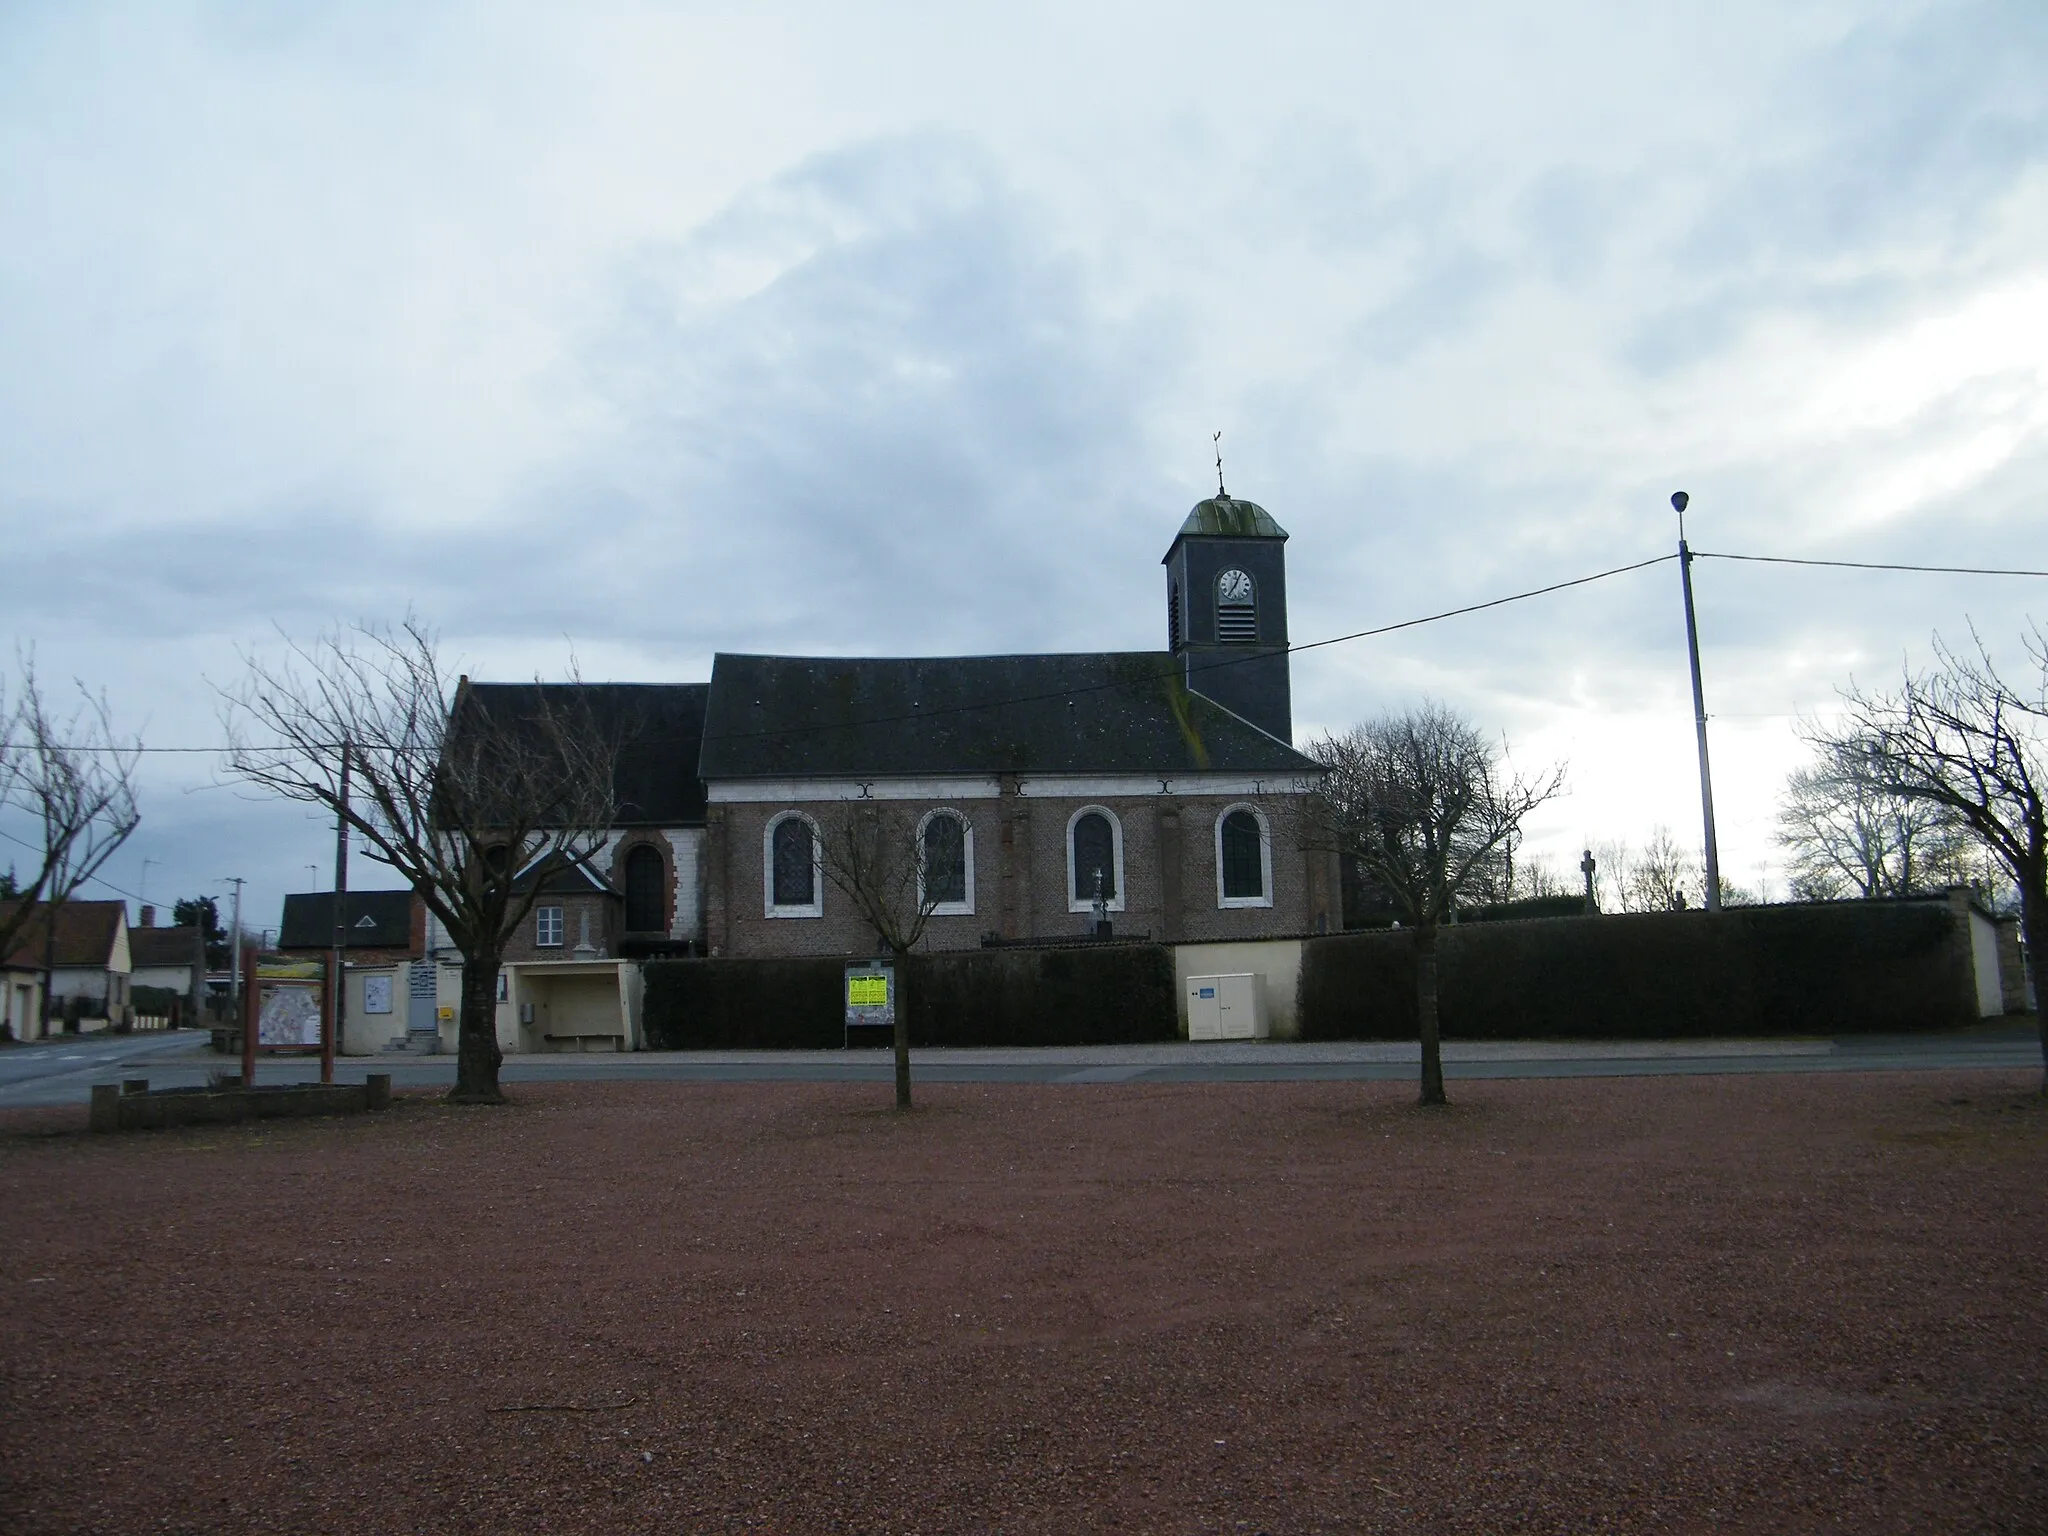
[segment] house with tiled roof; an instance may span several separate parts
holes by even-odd
[[[196,925],[160,927],[155,924],[156,908],[146,904],[140,907],[137,925],[130,929],[131,987],[170,993],[178,1000],[172,1015],[180,1026],[198,1022],[206,975],[204,931]]]
[[[23,978],[32,974],[40,980],[47,971],[47,1019],[40,1008],[16,1028],[17,1038],[37,1038],[73,1024],[82,1031],[127,1025],[132,1019],[130,992],[132,963],[126,902],[71,900],[58,907],[53,923],[47,907],[32,916],[3,961],[10,993],[26,983]],[[0,913],[12,912],[15,902],[0,904]]]

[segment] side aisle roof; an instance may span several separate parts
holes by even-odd
[[[709,688],[707,684],[487,684],[467,684],[467,697],[490,714],[509,709],[515,718],[534,716],[546,694],[566,701],[574,697],[598,731],[616,732],[621,743],[614,779],[616,803],[615,826],[698,826],[705,822],[706,798],[704,783],[696,772]],[[450,730],[461,728],[461,707]]]

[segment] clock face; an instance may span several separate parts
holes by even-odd
[[[1230,569],[1222,573],[1218,578],[1217,588],[1219,601],[1226,604],[1250,604],[1253,596],[1253,583],[1248,574],[1238,569]]]

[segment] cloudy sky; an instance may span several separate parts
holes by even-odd
[[[714,650],[902,654],[1159,647],[1164,639],[1163,551],[1189,505],[1213,487],[1209,434],[1221,428],[1229,483],[1290,530],[1291,628],[1299,642],[1389,623],[1669,552],[1674,488],[1691,493],[1687,533],[1700,550],[1946,564],[2048,566],[2048,8],[2014,3],[1338,4],[824,5],[12,2],[0,8],[0,552],[6,628],[53,679],[86,678],[153,747],[218,742],[217,687],[240,674],[238,651],[416,607],[473,676],[559,675],[572,650],[590,678],[703,680]],[[1294,676],[1300,737],[1436,695],[1506,736],[1518,762],[1568,761],[1572,794],[1547,810],[1532,842],[1569,872],[1586,841],[1699,832],[1678,570],[1670,563],[1567,593],[1301,656]],[[1797,731],[1850,678],[1881,683],[1971,621],[2008,657],[2048,583],[1716,563],[1695,567],[1725,872],[1779,888],[1771,819]],[[108,878],[160,902],[248,877],[251,924],[275,924],[280,894],[324,880],[333,837],[299,808],[246,799],[204,754],[157,753],[144,769],[144,825]]]

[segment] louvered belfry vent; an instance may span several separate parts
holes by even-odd
[[[1250,603],[1219,604],[1217,611],[1217,633],[1219,642],[1226,644],[1252,644],[1257,642],[1258,636],[1255,604]]]

